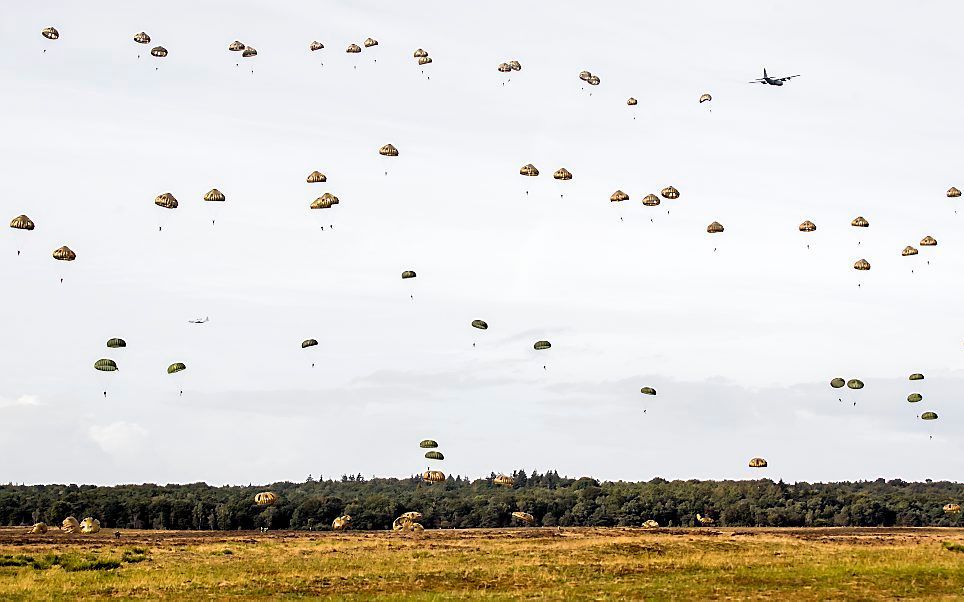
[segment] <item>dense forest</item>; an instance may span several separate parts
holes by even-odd
[[[590,478],[570,479],[551,471],[542,474],[517,471],[512,487],[497,487],[490,479],[471,480],[449,476],[445,482],[428,485],[415,477],[407,479],[377,478],[366,480],[360,474],[327,481],[310,477],[303,483],[280,482],[267,486],[212,486],[202,483],[179,485],[0,485],[0,525],[25,525],[40,521],[57,526],[66,516],[95,517],[107,528],[235,530],[265,527],[272,529],[330,529],[333,518],[350,513],[354,529],[387,529],[398,514],[412,510],[423,513],[426,528],[502,527],[512,525],[512,511],[530,512],[541,526],[638,526],[650,518],[665,526],[694,526],[696,512],[713,518],[722,526],[964,526],[960,515],[944,515],[943,504],[964,502],[964,484],[949,482],[908,483],[901,480],[829,483],[786,483],[767,480],[737,481],[669,481],[659,478],[646,482],[599,482]],[[278,493],[278,502],[266,508],[254,505],[254,494],[268,490]]]

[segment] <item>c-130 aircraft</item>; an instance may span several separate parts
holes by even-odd
[[[757,83],[778,86],[783,86],[785,82],[795,77],[799,77],[799,74],[795,75],[780,77],[769,77],[765,68],[763,70],[763,77],[749,82],[747,83]]]

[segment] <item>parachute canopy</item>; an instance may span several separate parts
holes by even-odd
[[[174,374],[186,370],[186,365],[180,362],[176,362],[171,364],[167,369],[167,374]]]
[[[706,229],[708,233],[720,233],[724,231],[724,227],[718,222],[715,221],[708,225]]]
[[[150,43],[151,39],[147,33],[142,31],[138,33],[133,36],[133,40],[137,43],[142,44],[146,44]]]
[[[680,192],[672,186],[669,186],[661,190],[661,196],[667,199],[671,200],[679,198]]]
[[[952,187],[948,189],[946,194],[948,198],[956,198],[961,196],[961,191],[955,187],[952,186]]]
[[[317,41],[312,41],[309,46],[309,50],[312,51],[318,51],[316,50],[324,49],[324,46],[321,42]]]
[[[174,196],[170,192],[165,192],[155,198],[155,204],[163,208],[170,209],[174,209],[178,207],[178,202]]]
[[[416,276],[416,272],[409,270],[407,270],[402,272],[402,276],[401,274],[402,279],[406,279],[415,278]]]
[[[127,345],[125,340],[120,338],[112,338],[107,341],[107,348],[125,348]]]
[[[360,47],[356,44],[352,43],[346,48],[346,52],[354,54],[355,53],[361,53],[361,47]]]
[[[861,216],[858,216],[852,220],[851,225],[854,227],[869,227],[869,223],[866,219]]]
[[[64,261],[74,261],[77,257],[76,253],[66,246],[61,247],[53,251],[52,256],[55,260]]]
[[[914,381],[918,380],[922,380],[924,379],[924,375],[920,373],[914,373],[909,376],[909,380]]]
[[[378,41],[370,37],[363,42],[363,43],[366,48],[368,48],[373,47],[378,45]]]
[[[545,340],[541,340],[534,343],[534,350],[545,350],[551,348],[550,342]]]
[[[277,501],[278,497],[274,492],[266,491],[268,492],[261,492],[256,494],[254,498],[256,504],[260,506],[265,506],[274,504]]]
[[[421,65],[429,64],[433,62],[433,58],[426,56],[424,57],[420,57],[418,60],[418,64]]]
[[[858,379],[852,379],[846,382],[848,388],[856,390],[862,389],[864,387],[864,383]]]
[[[431,483],[436,483],[445,481],[445,476],[442,471],[434,470],[428,470],[423,473],[422,477],[424,481]]]
[[[938,419],[938,416],[935,412],[929,411],[928,412],[924,412],[921,416],[922,421],[923,420],[934,420]]]
[[[699,103],[702,104],[703,102],[707,102],[712,100],[712,96],[708,93],[705,93],[701,95],[699,99]]]
[[[30,218],[25,215],[20,215],[11,220],[10,225],[11,228],[31,231],[34,230],[35,226],[34,222]]]
[[[640,388],[640,393],[646,395],[655,396],[657,393],[655,389],[651,387],[647,386]]]
[[[919,251],[915,248],[911,246],[906,246],[903,250],[901,254],[904,257],[917,255]]]
[[[507,63],[503,62],[498,65],[497,70],[500,72],[507,73],[512,71],[512,70],[511,66]]]
[[[920,393],[913,393],[909,395],[908,394],[907,401],[911,403],[916,403],[922,401],[923,397]]]
[[[53,27],[45,27],[41,32],[42,36],[46,38],[51,40],[55,40],[59,39],[59,33],[57,29]]]
[[[379,149],[379,154],[383,156],[387,156],[394,157],[399,155],[398,149],[391,144],[386,144]]]
[[[241,42],[236,40],[230,44],[228,48],[230,51],[235,52],[243,51],[247,47]]]
[[[855,262],[853,266],[855,270],[863,271],[867,271],[871,269],[870,263],[864,259],[861,259]]]
[[[257,51],[254,47],[246,46],[242,53],[242,58],[247,58],[255,56],[259,53]]]
[[[351,523],[351,515],[343,515],[335,518],[332,524],[332,529],[337,531],[346,529]]]
[[[39,522],[32,525],[28,532],[30,534],[46,534],[48,530],[48,526],[43,522]]]
[[[508,63],[512,71],[521,71],[522,67],[520,62],[516,60],[510,60]]]
[[[428,439],[420,441],[419,447],[424,449],[427,448],[429,449],[438,447],[438,443],[433,440]]]
[[[225,202],[225,195],[215,188],[210,190],[209,192],[204,195],[203,200],[209,202]]]
[[[99,532],[101,529],[100,521],[92,517],[86,517],[80,524],[79,526],[81,533],[88,534],[93,534]]]
[[[424,454],[424,458],[432,460],[444,460],[444,455],[440,452],[432,450],[434,451],[429,451]]]
[[[611,202],[621,202],[629,199],[629,195],[621,190],[616,190],[610,197]]]
[[[110,372],[117,371],[118,369],[116,362],[113,359],[98,359],[94,364],[94,368],[99,371]]]
[[[759,457],[755,457],[750,460],[748,466],[754,468],[758,468],[767,467],[768,465],[767,461],[763,458]]]
[[[588,71],[581,71],[579,74],[579,79],[583,81],[588,81],[592,76],[592,74]]]
[[[601,81],[599,77],[593,75],[587,80],[586,80],[589,85],[593,85],[594,86],[599,85]]]
[[[806,220],[799,225],[799,231],[808,233],[816,231],[816,226],[811,220]]]
[[[301,345],[302,348],[307,348],[319,345],[317,340],[312,338],[313,339],[307,339],[302,342]]]
[[[636,106],[638,103],[637,99],[631,97],[627,99],[627,105],[630,106]]]
[[[337,197],[335,197],[329,193],[326,194],[319,197],[309,205],[310,209],[324,209],[332,207],[336,203]]]
[[[961,505],[954,503],[949,503],[943,506],[943,512],[950,514],[957,514],[961,513]]]
[[[661,204],[660,198],[653,194],[648,194],[642,199],[642,203],[646,206],[657,206]]]
[[[478,319],[471,322],[471,326],[478,329],[485,330],[488,328],[488,324],[484,321]]]
[[[425,58],[429,56],[427,51],[421,48],[419,48],[413,53],[414,58]]]
[[[920,246],[937,246],[937,241],[933,237],[929,236],[924,237],[920,242]]]
[[[151,55],[158,58],[162,58],[167,57],[168,53],[167,49],[161,46],[157,46],[152,48],[150,52]]]
[[[493,479],[494,484],[505,487],[510,487],[514,485],[515,481],[513,477],[507,475],[501,474]]]
[[[535,166],[530,163],[525,165],[520,168],[520,174],[524,176],[539,176],[539,170]]]
[[[308,176],[306,181],[309,183],[322,183],[327,181],[327,177],[319,171],[312,171]]]
[[[535,523],[535,519],[532,514],[524,512],[516,511],[517,512],[512,512],[511,516],[516,519],[528,525],[531,525]]]
[[[845,386],[846,382],[844,379],[838,377],[831,380],[830,385],[831,387],[836,388],[841,388]]]
[[[553,173],[553,178],[557,180],[572,180],[572,173],[565,168],[560,168]]]
[[[61,530],[67,533],[76,533],[79,531],[80,523],[76,518],[72,516],[67,516],[62,522]]]

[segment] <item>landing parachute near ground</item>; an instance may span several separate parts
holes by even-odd
[[[256,504],[260,506],[265,506],[274,504],[278,498],[277,494],[273,492],[267,491],[269,492],[261,492],[255,495],[254,499]]]
[[[86,517],[79,525],[80,532],[84,534],[93,534],[97,533],[101,530],[101,526],[99,520],[92,517]]]
[[[516,519],[523,523],[528,525],[532,525],[535,523],[535,519],[532,514],[516,511],[517,512],[512,512],[511,516]]]
[[[434,483],[444,482],[446,478],[443,472],[436,470],[428,470],[423,473],[422,477],[425,482]]]
[[[515,480],[511,476],[500,474],[493,479],[494,484],[500,486],[506,487],[510,487],[514,485]]]

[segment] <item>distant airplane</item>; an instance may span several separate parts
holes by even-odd
[[[795,77],[799,77],[800,74],[776,78],[768,76],[766,69],[764,67],[763,73],[763,77],[747,83],[757,83],[778,86],[783,86],[785,82]]]
[[[209,317],[205,317],[203,320],[199,319],[189,320],[189,323],[194,324],[201,324],[205,323],[209,321]]]

